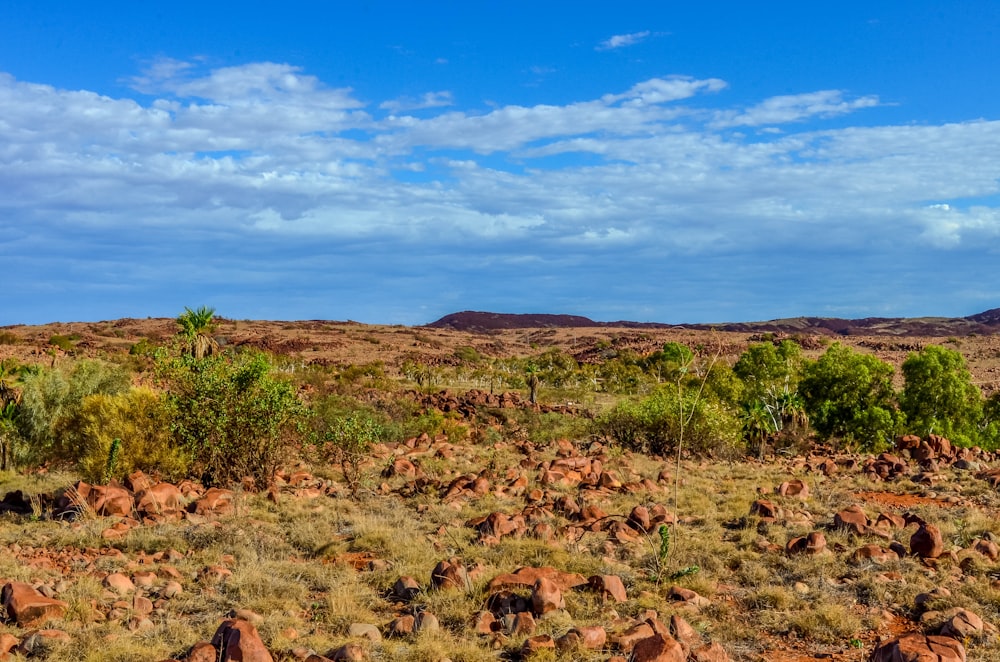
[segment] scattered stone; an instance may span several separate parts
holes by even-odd
[[[223,662],[230,660],[234,662],[274,662],[273,658],[266,648],[255,627],[247,621],[239,619],[230,619],[222,622],[213,637],[211,644],[221,654]]]
[[[931,635],[927,636],[920,634],[909,634],[888,641],[876,647],[869,658],[869,662],[966,662],[966,653],[962,644],[954,638]]]
[[[535,582],[532,589],[531,600],[533,612],[538,615],[543,615],[553,611],[565,608],[565,602],[563,598],[562,593],[553,581],[545,577],[540,577]]]
[[[352,623],[349,627],[348,632],[349,636],[357,638],[367,638],[373,642],[377,642],[382,640],[381,634],[375,625],[364,623]]]
[[[15,621],[19,627],[32,627],[48,621],[62,618],[68,607],[67,603],[44,596],[30,585],[19,582],[10,582],[5,585],[0,593],[0,598],[9,618]]]
[[[924,559],[935,559],[941,556],[944,551],[944,544],[940,530],[936,526],[929,524],[922,524],[914,534],[910,537],[910,552]]]
[[[602,595],[602,597],[609,597],[617,603],[621,603],[627,601],[627,596],[625,588],[621,578],[615,575],[596,575],[589,578],[588,582],[591,589]]]

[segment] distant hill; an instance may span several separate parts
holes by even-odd
[[[468,311],[449,314],[425,326],[429,327],[481,333],[502,330],[529,328],[571,328],[592,327],[615,328],[680,328],[757,333],[770,332],[830,335],[962,336],[973,334],[1000,334],[1000,307],[962,318],[933,317],[913,318],[873,318],[852,319],[809,317],[801,317],[752,322],[674,325],[661,323],[621,321],[598,322],[582,316],[551,314],[514,314]]]

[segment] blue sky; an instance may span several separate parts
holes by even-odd
[[[608,321],[721,322],[808,315],[845,317],[967,315],[1000,305],[1000,5],[994,2],[686,3],[509,2],[46,3],[6,0],[0,10],[0,324],[177,315],[186,306],[208,305],[236,319],[355,319],[363,322],[421,324],[458,310],[571,313]]]

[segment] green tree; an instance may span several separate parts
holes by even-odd
[[[802,362],[801,350],[796,343],[786,340],[776,346],[772,343],[753,344],[741,354],[733,369],[743,384],[741,403],[745,429],[751,440],[759,444],[759,450],[763,453],[763,445],[768,436],[783,431],[790,423],[802,428],[805,424],[804,405],[797,392]]]
[[[664,344],[662,349],[647,356],[641,361],[641,365],[645,372],[655,377],[658,383],[666,381],[675,382],[678,378],[687,374],[694,361],[694,354],[686,345],[672,341]]]
[[[919,352],[911,353],[901,366],[905,385],[900,397],[900,407],[906,416],[907,429],[921,435],[936,433],[966,444],[976,441],[978,432],[977,427],[983,415],[983,399],[979,388],[973,384],[963,356],[956,350],[934,345],[929,345]]]
[[[192,468],[208,484],[231,485],[248,476],[253,478],[257,487],[262,488],[270,483],[277,467],[284,457],[296,435],[305,410],[290,383],[276,375],[267,356],[259,352],[247,352],[236,355],[214,355],[198,360],[191,356],[161,360],[160,373],[166,387],[166,400],[172,420],[171,428],[176,444],[186,452]]]
[[[195,310],[185,307],[185,312],[179,315],[176,321],[181,328],[180,335],[185,343],[185,352],[198,359],[215,354],[219,351],[219,345],[212,336],[215,329],[213,322],[215,313],[214,308],[202,306]]]
[[[799,389],[810,422],[818,433],[828,438],[836,437],[872,450],[888,448],[899,429],[902,417],[894,406],[893,367],[871,355],[859,353],[840,343],[835,343],[817,360],[804,366]]]

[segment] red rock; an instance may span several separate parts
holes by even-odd
[[[87,501],[93,508],[96,514],[102,516],[114,516],[127,517],[131,516],[134,506],[132,495],[124,488],[115,484],[104,486],[91,486],[88,494]]]
[[[62,618],[68,607],[67,603],[46,597],[34,589],[31,585],[19,582],[10,582],[5,585],[0,593],[0,598],[9,618],[14,620],[21,627],[31,627],[48,621]]]
[[[179,513],[182,508],[183,496],[177,487],[169,483],[161,483],[152,486],[137,494],[137,510],[144,514],[158,514],[171,515]]]
[[[979,539],[973,544],[972,549],[990,559],[990,561],[996,562],[1000,556],[1000,546],[991,540]]]
[[[19,644],[19,640],[14,636],[8,633],[0,634],[0,659],[4,660],[8,659],[8,653]]]
[[[869,560],[877,564],[881,564],[899,560],[900,556],[893,551],[882,547],[876,544],[869,544],[862,547],[855,551],[851,558],[855,561],[862,561]]]
[[[708,646],[704,646],[693,651],[691,655],[692,662],[730,662],[730,657],[721,645],[716,642]]]
[[[643,622],[632,626],[619,635],[614,638],[615,643],[625,652],[629,652],[633,649],[637,642],[654,635],[653,628],[647,623]]]
[[[231,619],[222,622],[212,639],[212,646],[221,652],[223,662],[274,662],[273,658],[265,646],[254,626],[245,620]]]
[[[555,650],[555,640],[549,635],[545,634],[530,637],[526,639],[521,649],[521,656],[528,657],[541,650],[548,649]]]
[[[869,662],[966,662],[966,651],[960,642],[949,637],[933,636],[927,636],[920,634],[909,634],[888,641],[876,647],[869,658]]]
[[[455,559],[440,561],[431,572],[431,587],[435,589],[447,589],[451,588],[464,589],[471,587],[468,575],[464,567]]]
[[[419,584],[414,578],[407,576],[400,576],[392,588],[392,596],[396,599],[405,602],[410,602],[420,592],[421,588]]]
[[[543,615],[552,611],[565,608],[565,603],[561,591],[552,580],[544,577],[539,577],[534,584],[531,596],[531,600],[534,613],[539,615]]]
[[[701,637],[687,621],[677,614],[671,616],[670,626],[670,630],[673,635],[681,644],[686,649],[691,650],[700,647],[703,643]]]
[[[805,501],[809,496],[809,489],[807,484],[798,479],[783,482],[776,490],[779,495],[789,497],[797,497]]]
[[[231,514],[234,510],[234,505],[235,493],[231,490],[212,487],[206,493],[189,507],[195,514],[204,516],[213,515],[222,515]]]
[[[387,633],[390,637],[395,636],[397,637],[410,635],[414,632],[416,625],[416,620],[414,616],[407,614],[394,618],[387,627]]]
[[[751,503],[750,513],[759,517],[764,522],[773,522],[780,518],[781,513],[781,509],[770,501],[766,500],[758,500]]]
[[[853,505],[835,514],[834,519],[834,525],[839,528],[844,528],[858,535],[862,535],[868,532],[869,520],[861,507],[857,505]]]
[[[565,573],[551,567],[523,567],[518,569],[514,573],[500,574],[490,581],[488,587],[490,591],[504,588],[517,587],[532,587],[538,579],[543,577],[552,581],[563,592],[588,583],[586,578],[576,573]]]
[[[625,588],[621,579],[615,575],[596,575],[589,578],[589,586],[603,596],[611,597],[616,603],[621,603],[627,601],[627,596]]]
[[[651,636],[637,642],[632,651],[631,662],[686,662],[687,656],[679,642],[668,634],[656,633]]]
[[[474,631],[478,634],[484,635],[491,634],[495,629],[496,619],[492,613],[488,611],[483,611],[478,613],[475,619],[473,627]]]
[[[349,643],[328,652],[326,658],[332,662],[363,662],[365,659],[364,649],[359,645],[354,643]],[[312,660],[307,658],[306,662],[324,662],[321,660]]]
[[[941,627],[940,632],[941,636],[947,636],[962,640],[972,637],[982,635],[984,628],[984,623],[981,617],[974,613],[962,608],[955,608],[945,613],[946,620]]]
[[[153,483],[152,479],[139,469],[128,476],[125,480],[125,482],[128,487],[133,493],[137,493],[149,488]]]
[[[922,558],[937,559],[944,551],[944,545],[940,530],[936,526],[929,524],[924,524],[910,537],[910,549],[912,553]]]
[[[509,634],[513,636],[524,635],[533,635],[536,629],[536,624],[535,620],[530,612],[521,612],[514,615],[509,630]]]
[[[649,510],[645,506],[638,505],[633,508],[628,517],[627,521],[628,525],[640,532],[647,533],[652,529]]]

